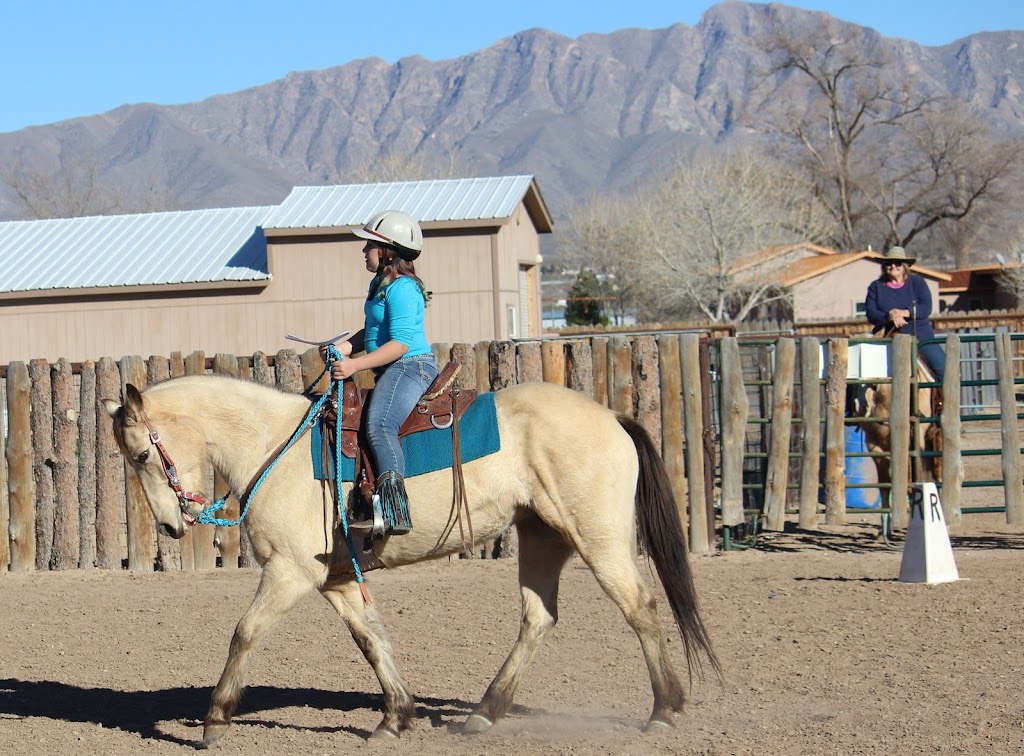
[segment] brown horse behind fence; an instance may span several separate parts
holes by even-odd
[[[879,483],[891,483],[891,432],[888,420],[891,413],[892,383],[864,384],[863,401],[856,406],[856,416],[873,419],[869,422],[858,423],[864,430],[867,449],[872,452],[883,452],[882,456],[873,457],[877,470]],[[940,388],[918,387],[916,411],[919,421],[911,424],[911,434],[917,434],[916,439],[911,439],[910,449],[941,454],[943,443],[941,428],[938,422],[919,420],[925,417],[939,417],[942,409],[942,392]],[[925,480],[942,481],[942,456],[929,456],[923,458],[919,473]],[[934,376],[924,362],[918,359],[917,382],[934,382]],[[889,487],[881,486],[885,506],[889,505]]]

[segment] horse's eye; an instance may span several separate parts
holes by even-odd
[[[146,449],[137,454],[135,459],[138,464],[141,465],[145,464],[148,458],[150,450]]]

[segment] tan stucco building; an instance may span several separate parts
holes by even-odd
[[[527,176],[470,179],[298,188],[279,206],[44,221],[0,222],[0,365],[37,358],[78,361],[133,354],[143,356],[197,351],[243,355],[297,347],[284,336],[289,333],[319,339],[362,327],[362,305],[369,279],[360,250],[363,243],[350,231],[381,209],[402,209],[420,220],[426,242],[416,270],[432,293],[425,321],[430,342],[467,342],[540,336],[540,235],[552,231],[552,221],[534,178]]]

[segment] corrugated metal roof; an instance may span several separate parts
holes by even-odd
[[[534,178],[528,176],[513,176],[347,185],[295,187],[288,196],[265,220],[264,229],[327,228],[362,225],[376,213],[385,209],[402,210],[423,223],[446,221],[501,219],[510,217],[524,197]]]
[[[268,280],[266,242],[261,225],[273,207],[248,207],[81,218],[0,222],[0,292],[178,284],[224,281]]]

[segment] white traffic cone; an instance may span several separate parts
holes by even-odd
[[[899,582],[936,583],[951,582],[959,579],[936,485],[930,482],[914,484],[910,504],[910,514],[899,576]]]

